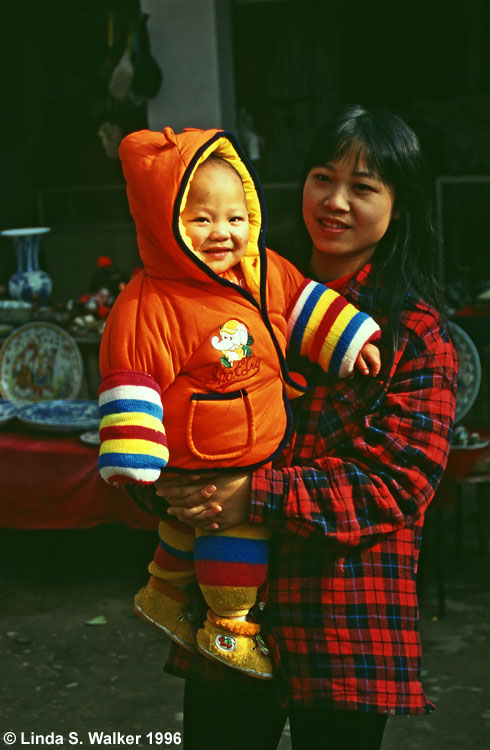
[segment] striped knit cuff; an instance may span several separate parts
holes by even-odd
[[[336,377],[346,377],[352,373],[358,355],[365,344],[379,336],[380,329],[377,323],[368,315],[359,311],[336,292],[319,283],[309,280],[305,280],[298,291],[288,316],[288,350],[294,355],[302,355],[321,366],[324,371]]]
[[[111,372],[103,378],[99,391],[99,405],[101,418],[100,431],[101,444],[98,463],[101,475],[108,483],[127,483],[150,484],[156,481],[168,461],[167,441],[162,421],[163,413],[160,388],[155,380],[149,375],[133,371],[118,370]]]

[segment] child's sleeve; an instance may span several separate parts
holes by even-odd
[[[134,293],[130,284],[119,296],[106,324],[101,343],[99,359],[101,378],[99,393],[99,404],[101,420],[99,429],[101,442],[98,461],[100,473],[105,481],[116,484],[151,484],[157,480],[168,461],[167,441],[163,420],[162,391],[166,389],[175,378],[175,365],[170,348],[165,343],[164,331],[156,329],[155,319],[162,319],[162,311],[158,310],[152,315],[141,309],[138,289]]]
[[[128,370],[110,371],[103,377],[99,391],[99,404],[101,420],[99,430],[101,442],[98,463],[101,476],[109,483],[127,483],[152,484],[158,479],[162,470],[168,462],[168,451],[163,419],[163,412],[160,387],[154,378],[146,373]]]
[[[287,314],[288,332],[288,352],[294,356],[299,355],[305,356],[311,361],[320,365],[325,372],[337,377],[346,377],[352,373],[357,357],[366,343],[380,338],[381,332],[377,323],[368,315],[360,311],[339,294],[324,285],[311,280],[304,280],[297,291],[291,303]]]

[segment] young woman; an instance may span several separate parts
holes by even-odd
[[[185,749],[213,746],[275,748],[288,715],[293,748],[379,748],[388,714],[424,714],[433,710],[420,682],[421,658],[416,591],[416,572],[424,516],[446,465],[455,406],[456,356],[440,311],[440,260],[431,211],[430,188],[418,141],[407,125],[392,113],[353,107],[339,112],[318,135],[310,155],[303,193],[303,216],[312,249],[310,272],[376,319],[383,329],[381,374],[375,379],[354,378],[335,382],[313,367],[309,375],[310,391],[296,403],[296,434],[285,456],[273,469],[209,478],[193,487],[161,482],[159,491],[171,505],[169,514],[208,531],[223,530],[242,522],[267,525],[272,531],[269,576],[256,614],[270,634],[269,644],[277,670],[273,686],[241,678],[207,660],[172,651],[166,671],[186,677],[184,727]]]

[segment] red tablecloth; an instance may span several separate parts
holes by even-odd
[[[24,428],[13,426],[9,422],[8,429],[0,429],[0,526],[21,529],[50,529],[87,528],[104,523],[121,524],[140,529],[155,529],[157,524],[157,518],[141,510],[129,497],[123,489],[117,489],[107,484],[100,478],[97,467],[97,447],[82,443],[78,437],[29,431]]]

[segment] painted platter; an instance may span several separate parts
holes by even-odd
[[[459,423],[468,414],[475,402],[479,392],[481,381],[481,365],[478,350],[469,335],[458,325],[451,321],[449,325],[451,336],[456,350],[458,361],[458,368],[456,401],[455,424]]]
[[[60,399],[29,404],[22,406],[17,413],[18,420],[28,427],[56,432],[91,431],[97,428],[100,420],[98,402],[90,400],[66,400]]]
[[[0,425],[5,424],[15,417],[18,409],[17,405],[7,399],[0,398]]]
[[[74,399],[78,394],[82,383],[83,367],[80,351],[76,342],[65,330],[51,323],[32,322],[20,327],[5,339],[0,350],[0,394],[19,405],[57,399]]]

